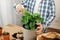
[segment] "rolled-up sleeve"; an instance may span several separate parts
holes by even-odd
[[[51,8],[48,10],[49,14],[49,16],[46,20],[46,26],[49,26],[54,19],[55,17],[55,9],[56,11],[55,6],[55,2],[52,0],[50,4],[50,6],[47,6]]]
[[[13,6],[16,10],[16,6],[19,5],[20,5],[24,7],[24,5],[28,4],[27,3],[27,0],[23,0],[25,1],[15,3]]]
[[[48,3],[47,10],[44,11],[46,11],[45,15],[46,13],[46,17],[44,17],[45,19],[44,18],[45,22],[43,24],[45,32],[47,27],[48,29],[48,27],[55,18],[55,10],[56,12],[55,6],[55,2],[52,0]]]

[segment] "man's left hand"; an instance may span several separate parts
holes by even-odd
[[[37,31],[35,31],[37,35],[39,35],[43,33],[43,28],[42,24],[38,23],[36,24],[38,25],[36,30]]]

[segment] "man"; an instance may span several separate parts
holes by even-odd
[[[40,13],[41,17],[44,18],[44,22],[40,24],[41,23],[38,23],[36,24],[41,26],[37,27],[38,30],[36,30],[36,34],[39,35],[44,32],[46,32],[46,30],[51,23],[55,17],[55,5],[54,0],[25,0],[20,3],[16,3],[14,6],[14,9],[15,7],[18,12],[23,12],[23,9],[26,8],[29,12],[34,13]]]

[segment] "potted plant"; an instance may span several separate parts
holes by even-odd
[[[22,16],[21,22],[23,23],[23,27],[26,29],[31,30],[35,30],[36,29],[35,25],[37,24],[35,23],[42,23],[43,22],[43,18],[40,17],[40,14],[36,13],[32,13],[32,14],[26,10],[25,9],[23,13],[25,14]]]
[[[0,37],[2,34],[2,27],[0,27]]]
[[[25,10],[24,9],[23,14],[21,21],[23,24],[23,29],[24,27],[23,32],[24,36],[24,40],[30,40],[28,39],[33,40],[34,35],[35,35],[34,31],[36,28],[36,23],[42,23],[43,22],[43,18],[41,18],[39,13],[30,13],[29,11]],[[29,34],[29,38],[28,36]]]
[[[10,40],[10,34],[7,32],[3,32],[3,40]]]

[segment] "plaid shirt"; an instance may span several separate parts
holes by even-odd
[[[44,28],[48,28],[46,27],[49,26],[55,17],[55,5],[54,0],[42,0],[39,6],[39,10],[38,10],[42,18],[44,18],[44,22],[42,23],[44,26]],[[33,13],[36,0],[24,0],[26,1],[22,1],[20,4],[22,5],[26,7],[25,8],[30,12]],[[19,4],[19,3],[16,3],[14,7],[16,7],[17,4]]]

